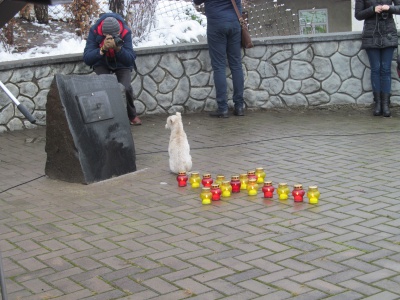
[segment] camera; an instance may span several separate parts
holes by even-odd
[[[381,14],[381,18],[385,20],[389,17],[389,13],[387,12],[382,12]]]
[[[123,38],[122,40],[120,36],[114,36],[113,38],[116,46],[119,47],[121,47],[124,43]]]

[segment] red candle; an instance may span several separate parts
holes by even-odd
[[[298,184],[294,185],[294,188],[292,192],[293,197],[295,202],[303,202],[303,197],[305,193],[305,191],[303,189],[301,184]]]
[[[264,198],[273,198],[274,187],[272,186],[272,182],[270,181],[265,181],[262,190],[264,194]]]
[[[220,189],[218,184],[212,184],[211,187],[212,199],[213,201],[217,201],[220,200],[222,191],[220,190],[222,189]]]
[[[179,187],[183,187],[187,185],[188,177],[185,171],[182,171],[178,173],[177,177],[178,185]]]
[[[232,187],[232,193],[239,193],[240,191],[241,183],[239,179],[239,176],[237,175],[235,175],[231,177],[231,181],[230,183]]]
[[[207,174],[209,173],[203,175],[202,183],[204,187],[211,187],[212,183],[213,183],[213,179],[211,178],[211,174]]]

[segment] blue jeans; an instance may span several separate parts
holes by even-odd
[[[207,36],[209,49],[209,53],[214,74],[214,81],[216,92],[216,99],[219,111],[224,111],[228,109],[227,98],[226,57],[228,60],[229,67],[231,71],[233,84],[233,101],[236,108],[242,108],[244,103],[243,97],[244,83],[244,79],[242,67],[241,42],[241,28],[238,21],[232,22],[214,22],[216,21],[207,23]]]
[[[373,92],[384,93],[390,94],[391,90],[391,62],[393,57],[394,47],[388,47],[386,48],[382,48],[366,49],[367,54],[369,59],[371,70],[371,80],[372,88]]]

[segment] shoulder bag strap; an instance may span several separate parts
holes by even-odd
[[[239,21],[241,25],[244,23],[244,20],[240,14],[235,0],[231,0],[232,3],[236,13]]]

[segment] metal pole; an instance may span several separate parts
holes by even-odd
[[[7,296],[7,292],[6,290],[4,274],[3,270],[3,266],[2,262],[1,253],[0,254],[0,286],[1,290],[2,300],[8,300]]]
[[[36,123],[36,119],[32,116],[26,107],[17,100],[14,96],[0,80],[0,86],[4,91],[10,98],[15,104],[20,111],[32,124]]]

